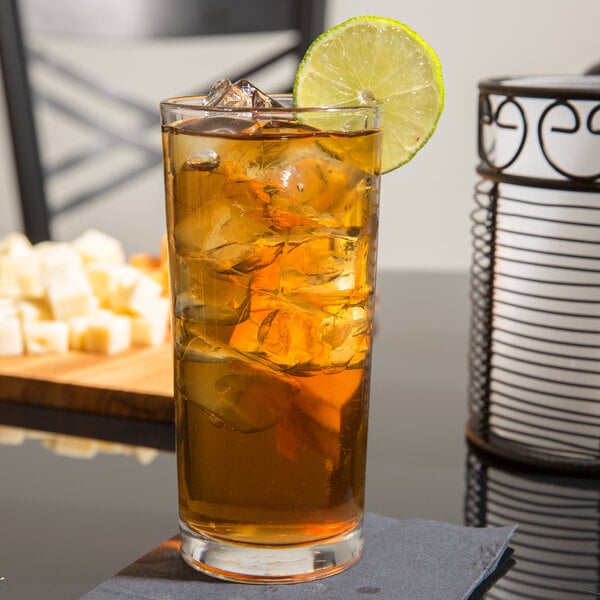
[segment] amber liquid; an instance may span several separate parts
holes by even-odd
[[[190,529],[222,540],[265,545],[304,544],[349,532],[359,523],[363,515],[378,195],[380,133],[327,134],[303,126],[281,123],[259,129],[250,123],[236,123],[234,130],[222,131],[222,119],[213,122],[185,121],[164,129],[171,280],[174,303],[175,381],[178,475],[181,518]]]

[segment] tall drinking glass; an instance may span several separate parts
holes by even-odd
[[[381,132],[379,128],[380,108],[372,106],[324,109],[292,108],[290,97],[275,97],[282,107],[230,108],[206,106],[202,97],[169,99],[161,104],[166,189],[166,206],[173,317],[175,403],[181,546],[182,558],[194,568],[223,579],[262,583],[294,582],[319,578],[341,571],[359,558],[361,552],[378,214]]]

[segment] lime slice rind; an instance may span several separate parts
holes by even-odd
[[[435,52],[416,32],[400,22],[384,17],[363,16],[355,17],[327,30],[311,44],[300,64],[296,76],[293,95],[295,106],[353,106],[380,104],[383,108],[382,127],[383,131],[382,172],[388,172],[408,162],[424,146],[435,130],[444,105],[444,93],[441,65]]]

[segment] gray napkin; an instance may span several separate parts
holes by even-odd
[[[210,578],[192,570],[179,557],[176,537],[168,540],[84,596],[81,600],[139,600],[143,599],[178,600],[256,600],[266,598],[272,600],[347,600],[351,598],[382,600],[461,600],[468,597],[495,571],[517,527],[484,528],[472,528],[437,522],[420,520],[397,520],[369,513],[365,520],[365,552],[359,562],[344,572],[322,580],[293,585],[275,585],[263,586],[229,583]]]

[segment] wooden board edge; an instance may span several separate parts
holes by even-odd
[[[174,402],[172,397],[153,394],[99,388],[69,383],[48,381],[44,382],[44,392],[40,393],[39,382],[24,377],[5,375],[2,379],[2,402],[19,403],[71,411],[159,422],[172,423],[174,419]]]

